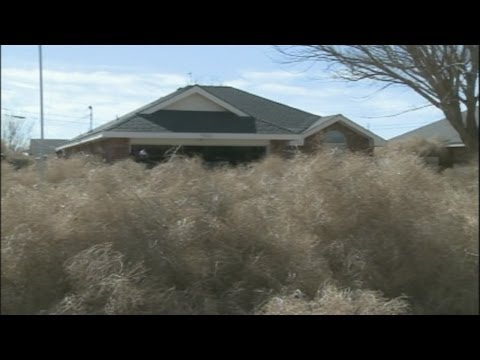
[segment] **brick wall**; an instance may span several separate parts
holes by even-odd
[[[466,147],[453,147],[449,148],[452,153],[452,157],[454,162],[457,163],[466,163],[472,160],[472,156],[473,155],[468,152]]]
[[[338,122],[306,138],[305,141],[304,146],[299,148],[306,152],[312,152],[321,148],[322,143],[326,133],[331,130],[335,130],[339,131],[344,134],[347,144],[348,149],[352,151],[363,151],[372,154],[373,152],[373,142],[371,145],[369,139]]]
[[[113,138],[111,139],[106,139],[102,141],[102,148],[104,152],[104,157],[108,163],[110,162],[126,158],[129,156],[129,138]]]
[[[447,147],[442,149],[441,153],[439,155],[439,165],[445,167],[450,167],[456,164],[468,163],[468,162],[473,160],[472,155],[468,152],[466,147]]]
[[[271,140],[270,142],[269,149],[269,153],[283,156],[285,155],[284,151],[287,145],[288,141],[286,140]]]

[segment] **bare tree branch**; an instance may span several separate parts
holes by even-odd
[[[441,109],[452,126],[459,134],[462,140],[468,148],[474,152],[478,152],[478,122],[475,118],[475,113],[478,106],[479,45],[299,45],[301,46],[276,47],[287,63],[310,62],[320,62],[328,66],[328,70],[333,71],[335,77],[348,81],[355,82],[365,80],[377,81],[386,84],[381,87],[386,88],[390,85],[402,85],[411,89],[428,101],[432,105]],[[461,106],[466,106],[467,114],[465,122],[462,116]],[[400,113],[386,117],[398,116]],[[410,109],[404,112],[414,111]]]
[[[1,136],[6,146],[9,150],[14,152],[18,151],[23,150],[26,146],[30,137],[33,126],[33,124],[26,119],[21,117],[16,117],[11,115],[9,116],[4,116],[4,119],[2,121],[2,132]]]

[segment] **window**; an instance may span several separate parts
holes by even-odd
[[[346,144],[346,139],[344,135],[344,134],[339,131],[335,130],[331,130],[326,133],[326,141],[327,143],[342,144]]]
[[[324,143],[330,148],[345,149],[347,148],[347,143],[345,135],[341,132],[336,130],[331,130],[325,133],[325,139]]]

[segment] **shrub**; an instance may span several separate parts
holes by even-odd
[[[398,298],[391,300],[385,299],[380,292],[367,290],[339,290],[335,286],[329,285],[320,291],[314,299],[310,301],[306,300],[300,292],[286,296],[273,298],[264,305],[257,313],[264,315],[294,315],[298,314],[305,315],[402,315],[408,313],[409,306],[406,300],[402,298]]]
[[[7,160],[16,170],[27,167],[33,164],[33,160],[29,157],[25,155],[18,153],[12,153],[7,156]]]
[[[437,155],[441,152],[444,145],[440,139],[436,138],[431,138],[427,139],[418,136],[414,136],[403,140],[399,140],[390,142],[387,146],[380,150],[380,152],[400,152],[417,155],[418,156],[423,157],[431,155]]]
[[[64,299],[53,309],[53,313],[60,314],[124,314],[133,311],[141,303],[143,290],[136,284],[144,277],[145,269],[141,263],[129,266],[125,265],[122,254],[112,249],[112,243],[97,244],[80,252],[68,260],[65,266],[66,273],[74,285],[74,293],[66,295]]]
[[[439,174],[424,165],[417,155],[401,152],[386,152],[378,157],[344,154],[297,155],[288,161],[273,156],[248,166],[208,169],[196,158],[175,158],[151,169],[128,160],[108,165],[86,158],[48,161],[46,179],[40,182],[36,168],[29,167],[16,171],[2,162],[2,312],[7,313],[186,314],[251,314],[256,312],[277,313],[405,313],[408,298],[409,312],[415,314],[478,314],[478,170]],[[277,308],[273,299],[281,297],[287,303],[287,308]],[[300,302],[288,296],[297,290],[303,295]]]

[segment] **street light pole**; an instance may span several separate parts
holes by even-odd
[[[92,131],[93,127],[93,111],[92,106],[89,106],[90,114],[90,131]]]

